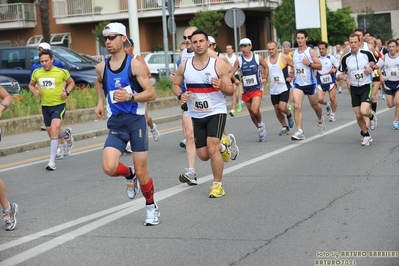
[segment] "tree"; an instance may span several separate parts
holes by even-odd
[[[109,24],[111,22],[107,21],[103,21],[96,25],[96,27],[92,30],[92,34],[95,36],[101,47],[105,47],[105,44],[103,40],[103,36],[102,32],[105,26]]]
[[[294,35],[296,30],[295,15],[295,9],[294,0],[283,0],[281,4],[275,9],[273,18],[272,19],[272,23],[276,29],[277,35],[281,42],[289,40],[294,44]]]
[[[39,0],[39,4],[38,2],[39,8],[40,18],[42,30],[42,33],[43,37],[42,41],[50,43],[51,34],[50,31],[50,24],[49,15],[50,17],[49,10],[49,0]]]
[[[327,26],[327,30],[329,42],[333,44],[343,42],[352,33],[356,26],[354,19],[350,15],[352,12],[349,7],[339,9],[335,12],[331,11],[326,6]],[[282,3],[276,8],[272,19],[272,23],[276,29],[278,38],[282,41],[291,40],[293,44],[296,30],[295,11],[295,7],[294,0],[282,0]],[[307,40],[311,43],[316,44],[321,40],[321,30],[316,28],[314,29],[307,29],[309,35]]]
[[[218,32],[216,28],[221,26],[222,25],[221,21],[224,17],[223,13],[218,12],[214,11],[200,11],[195,14],[194,15],[193,19],[189,21],[189,26],[194,26],[201,30],[205,32],[210,36],[212,36],[216,37]]]
[[[339,44],[343,44],[344,40],[348,40],[350,34],[352,34],[354,29],[356,28],[356,24],[354,18],[349,15],[353,12],[349,7],[345,7],[334,12],[328,9],[327,10],[327,25],[328,39],[330,43],[334,45]]]
[[[385,40],[391,39],[393,35],[393,33],[390,22],[386,21],[384,17],[379,17],[378,19],[378,15],[374,15],[374,11],[370,8],[366,6],[366,9],[361,10],[361,14],[358,15],[358,24],[371,34],[370,35],[378,39]]]

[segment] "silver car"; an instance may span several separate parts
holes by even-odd
[[[20,93],[21,87],[20,89],[20,84],[14,79],[10,77],[2,75],[0,75],[0,83],[3,88],[10,94],[12,95],[16,95]]]

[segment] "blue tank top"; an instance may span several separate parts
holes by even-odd
[[[263,90],[263,85],[261,82],[261,74],[259,64],[259,56],[256,54],[252,53],[252,58],[248,60],[242,55],[239,58],[239,63],[242,74],[243,91],[246,92],[246,91]]]
[[[128,114],[145,115],[145,103],[132,102],[128,101],[124,102],[113,102],[113,95],[114,91],[119,89],[118,85],[130,92],[134,94],[139,93],[143,91],[143,89],[140,85],[137,80],[133,75],[131,69],[131,61],[133,58],[127,54],[120,68],[114,71],[110,69],[109,58],[105,60],[105,66],[103,76],[103,89],[106,96],[107,104],[107,109],[108,117],[115,115],[124,114]]]

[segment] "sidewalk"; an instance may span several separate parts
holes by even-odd
[[[46,147],[50,146],[50,142],[47,133],[38,127],[36,131],[26,133],[3,136],[0,142],[0,157],[25,151]],[[75,124],[69,124],[67,123],[63,124],[62,128],[71,127],[75,142],[80,140],[108,134],[108,130],[106,126],[107,119],[97,119],[93,112],[93,120],[87,122]],[[160,124],[181,119],[181,110],[179,106],[175,106],[173,107],[167,107],[149,111],[149,115],[153,118],[153,123]]]

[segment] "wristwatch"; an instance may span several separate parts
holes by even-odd
[[[134,98],[135,98],[133,93],[131,93],[130,96],[129,100],[132,102],[134,102]]]

